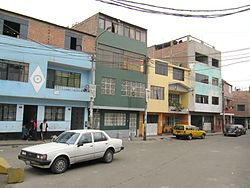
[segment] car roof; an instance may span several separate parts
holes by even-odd
[[[194,125],[182,124],[176,124],[176,126],[191,126],[196,127]]]
[[[90,129],[77,129],[75,130],[69,130],[66,132],[73,132],[78,133],[82,133],[95,132],[104,132],[100,130]]]

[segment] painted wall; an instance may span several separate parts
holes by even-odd
[[[193,88],[193,92],[189,94],[189,102],[190,100],[189,109],[191,111],[197,112],[220,113],[222,110],[222,100],[221,69],[219,68],[221,65],[221,53],[217,50],[211,46],[206,45],[202,42],[190,41],[188,47],[188,58],[189,64],[191,71],[191,87]],[[208,95],[209,99],[209,104],[204,104],[196,103],[195,100],[195,94]],[[209,84],[200,83],[195,81],[195,73],[198,73],[206,75],[209,77]],[[208,56],[208,64],[201,63],[197,61],[195,61],[195,52],[197,52],[205,55]],[[219,105],[213,105],[212,102],[212,96],[219,97]],[[219,82],[219,86],[216,86],[212,85],[212,77],[214,77],[218,78]],[[219,67],[213,67],[212,64],[212,58],[219,60]]]
[[[81,73],[81,87],[84,88],[90,81],[90,71],[91,67],[90,56],[84,53],[60,49],[49,46],[42,45],[32,42],[1,35],[0,36],[0,58],[3,59],[16,61],[29,64],[29,75],[28,82],[23,82],[4,80],[0,80],[0,103],[13,104],[17,104],[16,121],[0,121],[0,133],[13,132],[21,132],[22,129],[24,105],[38,105],[37,120],[38,124],[44,119],[44,109],[46,105],[55,106],[65,106],[65,121],[61,122],[49,122],[50,130],[57,131],[67,130],[70,129],[71,119],[71,106],[81,107],[85,107],[85,115],[86,113],[87,103],[89,100],[89,92],[84,92],[80,89],[74,90],[60,89],[58,90],[46,88],[47,67],[59,70],[71,71]],[[38,74],[35,69],[40,69],[40,76],[44,77],[44,82],[41,82],[41,88],[38,89],[32,85],[32,80],[34,77],[34,72]],[[85,120],[83,121],[87,121],[87,116],[84,116]]]

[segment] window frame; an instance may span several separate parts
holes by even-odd
[[[195,76],[195,81],[198,82],[206,84],[209,84],[209,76],[207,75],[202,74],[198,73],[196,73]]]
[[[209,101],[208,103],[209,99],[209,96],[205,95],[196,94],[195,97],[195,103],[204,104],[209,104]]]
[[[140,98],[145,98],[145,94],[146,84],[144,83],[133,81],[126,80],[122,80],[121,85],[121,96],[135,97]]]
[[[45,106],[44,115],[45,119],[48,121],[65,121],[65,107],[61,106]],[[62,113],[59,113],[59,110],[62,110]]]
[[[184,81],[185,79],[185,73],[183,69],[178,69],[180,68],[173,67],[173,79],[175,80]]]
[[[0,122],[3,121],[16,121],[17,105],[15,104],[4,104],[0,103]]]
[[[115,95],[116,93],[116,80],[115,78],[107,77],[102,77],[101,82],[101,94],[104,95]]]
[[[213,96],[212,97],[212,104],[215,105],[219,105],[219,97]]]
[[[212,85],[217,86],[219,86],[219,79],[215,77],[212,77]]]
[[[166,76],[168,76],[168,65],[169,64],[165,63],[159,61],[156,61],[155,64],[155,74]]]
[[[163,87],[152,85],[150,87],[150,99],[157,100],[165,100],[165,88]]]
[[[245,112],[246,110],[246,105],[244,104],[237,104],[237,111],[240,112]],[[242,108],[242,109],[241,110],[241,108]]]
[[[197,61],[201,63],[208,64],[208,56],[205,55],[197,52],[195,52],[195,61]]]

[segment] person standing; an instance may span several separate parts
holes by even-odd
[[[33,119],[31,120],[30,129],[30,133],[33,140],[37,140],[37,134],[36,136],[37,132],[37,125],[35,120]]]
[[[43,142],[46,135],[48,127],[48,124],[46,119],[44,119],[42,123],[41,122],[40,127],[41,139]]]

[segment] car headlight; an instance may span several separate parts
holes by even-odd
[[[47,159],[47,155],[45,154],[37,154],[37,158],[42,160],[46,160]]]
[[[26,151],[23,151],[22,149],[21,154],[22,155],[26,155]]]

